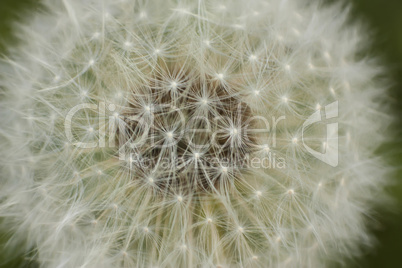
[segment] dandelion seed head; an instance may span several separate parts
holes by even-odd
[[[24,23],[14,26],[18,36],[27,36],[1,63],[0,136],[1,154],[0,226],[12,234],[9,245],[26,244],[14,250],[38,253],[33,256],[41,267],[324,267],[331,262],[359,255],[361,245],[371,245],[364,220],[372,211],[374,202],[381,203],[388,168],[374,152],[384,140],[384,132],[390,120],[382,106],[381,97],[387,96],[382,79],[384,70],[368,55],[362,58],[362,43],[367,44],[367,37],[358,23],[349,21],[347,11],[339,5],[322,5],[321,1],[296,0],[150,1],[64,1],[46,0],[43,4],[48,12],[36,13]],[[337,160],[337,165],[331,166],[325,160]],[[335,113],[333,103],[339,103]]]

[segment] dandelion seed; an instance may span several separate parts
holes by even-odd
[[[171,131],[169,132],[167,132],[166,135],[167,136],[169,140],[173,140],[172,139],[174,135],[175,134]]]
[[[242,25],[238,24],[234,24],[233,27],[238,29],[242,29],[245,27]]]
[[[251,61],[255,61],[257,58],[257,56],[256,56],[252,54],[252,55],[249,56],[249,60]]]
[[[151,106],[147,105],[143,108],[145,108],[145,111],[150,112],[151,110]]]
[[[147,13],[145,11],[141,11],[143,12],[140,12],[140,18],[142,19],[147,18]]]
[[[295,193],[293,189],[289,189],[291,190],[288,190],[288,194],[292,196],[293,194],[294,196],[294,192]]]
[[[270,148],[266,143],[263,147],[263,148],[265,152],[269,152],[270,150]]]
[[[228,172],[228,168],[223,166],[222,168],[221,166],[221,172],[225,174]]]
[[[93,39],[98,39],[100,37],[100,33],[99,32],[95,32],[92,36]]]
[[[172,90],[176,90],[178,86],[178,83],[176,81],[172,81],[170,84],[170,89]]]
[[[205,98],[201,100],[201,102],[203,105],[207,105],[209,103],[208,99]]]

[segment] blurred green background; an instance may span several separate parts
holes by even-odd
[[[363,18],[367,21],[374,34],[374,44],[372,52],[384,59],[384,65],[388,67],[394,83],[391,89],[393,112],[397,117],[397,122],[392,126],[395,131],[394,141],[383,146],[379,153],[386,154],[389,160],[394,166],[399,167],[393,174],[396,180],[396,184],[388,188],[396,200],[395,208],[381,212],[378,218],[379,222],[374,232],[378,240],[377,246],[372,250],[348,265],[350,267],[402,267],[402,144],[402,23],[402,0],[349,0],[354,4],[353,11],[353,16],[358,19]],[[38,0],[0,0],[0,54],[5,52],[5,47],[13,44],[16,40],[12,36],[11,22],[19,19],[38,8]],[[3,260],[8,259],[8,253],[0,250],[0,267],[37,267],[35,264],[21,258],[2,265]],[[328,0],[328,2],[336,2],[339,0]],[[4,233],[0,241],[5,239]]]

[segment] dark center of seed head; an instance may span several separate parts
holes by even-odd
[[[255,145],[254,138],[248,131],[251,117],[250,107],[241,101],[239,96],[227,92],[231,91],[212,79],[190,79],[183,76],[175,82],[168,83],[161,78],[156,78],[146,86],[132,92],[129,103],[123,114],[124,127],[118,129],[119,154],[123,151],[127,159],[128,171],[133,179],[143,181],[154,186],[156,190],[178,192],[193,191],[210,192],[217,191],[223,184],[237,179],[244,168],[243,163],[252,151]]]

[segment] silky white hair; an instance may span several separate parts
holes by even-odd
[[[374,152],[384,139],[389,119],[385,108],[386,84],[380,79],[384,71],[377,61],[364,53],[369,42],[365,28],[350,20],[348,10],[341,5],[325,5],[319,1],[295,0],[158,0],[65,0],[61,1],[45,0],[42,10],[14,28],[22,43],[10,49],[1,64],[0,134],[1,164],[0,216],[4,219],[0,225],[12,235],[8,247],[22,243],[21,252],[35,251],[34,259],[43,267],[320,267],[358,255],[362,246],[372,244],[367,229],[373,206],[384,201],[383,190],[388,169]],[[326,120],[303,133],[303,121],[335,101],[339,106],[338,117],[334,119],[339,125],[338,163],[332,166],[315,158],[304,149],[306,144],[320,152],[330,150],[325,142]],[[212,160],[234,155],[241,157],[264,157],[277,162],[268,168],[250,166],[240,167],[232,163],[208,163]],[[250,126],[261,127],[261,120],[253,124],[247,118],[269,118],[269,134],[244,134]],[[157,161],[144,168],[133,164],[135,155]],[[160,161],[179,156],[184,159],[184,163],[161,167]],[[193,128],[209,128],[216,136],[189,131]],[[191,144],[195,141],[207,146],[199,150]],[[146,132],[139,120],[153,130]],[[142,140],[141,146],[129,145]],[[182,119],[193,124],[183,126]],[[190,138],[178,135],[190,132]],[[219,146],[209,146],[215,139]],[[238,106],[244,118],[239,119]],[[164,145],[182,139],[172,146]],[[194,122],[199,117],[207,120]]]

